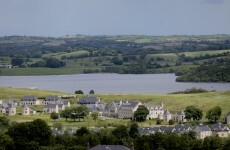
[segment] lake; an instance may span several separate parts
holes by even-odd
[[[59,75],[37,76],[0,76],[0,87],[6,87],[25,88],[36,87],[41,90],[45,90],[60,91],[64,92],[73,93],[77,90],[82,90],[86,95],[92,88],[96,94],[147,94],[156,93],[160,94],[165,93],[169,93],[194,87],[209,90],[223,91],[230,90],[230,83],[189,83],[175,82],[176,76],[173,74],[142,74],[138,75],[134,74],[77,74],[73,75]]]

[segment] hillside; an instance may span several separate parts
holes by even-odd
[[[230,35],[189,36],[140,36],[136,35],[130,36],[89,36],[77,35],[79,36],[63,37],[56,38],[40,37],[14,36],[6,37],[0,37],[0,66],[1,64],[0,75],[39,75],[62,74],[93,73],[129,73],[133,74],[154,73],[175,73],[178,75],[184,75],[193,68],[195,68],[201,65],[218,64],[218,66],[226,66],[226,62],[229,62],[230,56]],[[12,65],[14,68],[9,68],[3,65]]]

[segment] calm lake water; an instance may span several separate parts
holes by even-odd
[[[185,83],[175,82],[176,76],[173,74],[143,74],[139,75],[127,74],[78,74],[74,75],[60,75],[38,76],[0,76],[0,87],[9,87],[24,88],[37,87],[38,89],[45,90],[61,91],[64,92],[73,93],[77,90],[82,90],[86,94],[92,89],[98,94],[130,94],[141,93],[145,94],[156,93],[168,93],[186,89],[194,87],[209,90],[223,91],[230,90],[230,83]]]

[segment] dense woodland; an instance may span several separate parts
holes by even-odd
[[[74,150],[85,150],[88,148],[101,144],[106,145],[115,144],[123,145],[132,148],[136,150],[229,150],[230,146],[230,138],[226,139],[213,136],[211,137],[207,137],[203,140],[197,139],[195,137],[195,133],[191,132],[183,134],[178,135],[173,133],[157,133],[153,135],[140,135],[138,132],[138,126],[136,123],[132,123],[128,126],[120,125],[114,128],[105,128],[98,131],[92,131],[85,127],[78,128],[75,133],[71,134],[67,132],[63,135],[53,135],[51,129],[46,122],[40,119],[35,120],[30,122],[16,123],[9,123],[9,120],[5,117],[1,117],[0,120],[1,124],[0,125],[1,129],[0,138],[0,149],[7,150],[21,149],[26,150],[33,150],[37,149],[46,150],[61,150],[65,149]]]
[[[179,81],[205,82],[210,81],[215,82],[224,81],[229,82],[230,39],[230,35],[191,36],[106,36],[89,36],[78,35],[74,36],[66,36],[57,38],[45,37],[12,36],[4,37],[0,37],[0,64],[11,64],[20,68],[49,68],[56,68],[63,69],[64,74],[66,69],[78,70],[74,72],[65,72],[68,73],[98,73],[103,72],[127,74],[128,73],[134,74],[153,73],[175,73],[181,77],[176,80]],[[1,69],[0,74],[4,75],[5,70]],[[200,73],[199,70],[205,70]]]

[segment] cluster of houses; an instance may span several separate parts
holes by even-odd
[[[22,108],[21,114],[24,115],[33,115],[37,113],[33,108],[30,107],[33,105],[44,105],[43,112],[50,113],[54,112],[58,113],[60,111],[65,109],[65,107],[70,107],[70,104],[68,100],[63,100],[61,97],[52,95],[47,97],[46,98],[42,100],[37,98],[38,97],[31,95],[27,95],[29,96],[25,96],[18,102],[15,100],[11,99],[5,100],[7,101],[0,100],[0,112],[7,115],[11,116],[16,115],[17,110],[17,106],[21,104]]]
[[[206,137],[214,135],[214,136],[217,135],[220,137],[228,137],[230,134],[230,130],[228,126],[224,124],[218,123],[211,125],[210,126],[201,124],[199,125],[194,126],[190,126],[182,124],[174,126],[170,126],[152,127],[142,127],[138,129],[140,134],[145,135],[149,135],[157,133],[155,132],[167,133],[169,132],[179,134],[187,133],[192,131],[196,133],[196,138],[200,139],[204,139]]]

